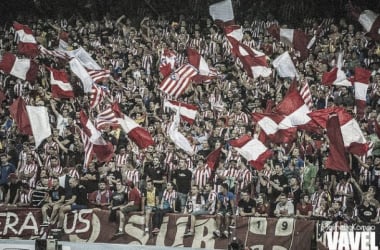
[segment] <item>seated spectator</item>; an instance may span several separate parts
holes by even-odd
[[[184,214],[190,214],[190,220],[191,220],[190,224],[190,228],[187,232],[186,231],[184,236],[190,236],[194,235],[196,215],[208,214],[209,212],[206,208],[206,204],[203,196],[199,193],[199,189],[197,185],[193,185],[191,188],[191,191],[189,195],[187,200],[186,205],[184,212]]]
[[[216,228],[217,228],[213,233],[215,237],[221,237],[221,231],[223,231],[223,236],[227,238],[228,238],[229,234],[228,229],[230,225],[236,223],[233,221],[232,223],[231,215],[232,217],[235,213],[234,208],[235,210],[235,197],[233,193],[228,191],[229,187],[227,183],[222,183],[220,188],[221,192],[218,193],[218,199],[216,213],[217,214],[216,219]]]
[[[19,192],[18,200],[16,203],[17,207],[26,207],[31,206],[32,199],[32,195],[33,189],[31,189],[28,183],[22,183],[20,187]]]
[[[47,199],[48,195],[48,178],[44,177],[42,177],[40,182],[38,182],[36,187],[34,191],[33,189],[32,196],[32,206],[41,208],[45,203]]]
[[[310,203],[309,195],[305,194],[302,194],[301,197],[300,202],[297,204],[296,209],[296,216],[300,218],[310,218],[312,214],[313,210],[313,208],[311,204]]]
[[[109,220],[111,222],[116,222],[116,218],[117,210],[119,210],[121,206],[125,204],[127,200],[126,190],[125,186],[120,182],[122,181],[117,181],[116,185],[116,189],[113,193],[111,203],[109,206],[110,211]]]
[[[165,189],[161,200],[159,209],[157,209],[152,219],[152,226],[153,228],[152,233],[154,234],[158,234],[163,221],[163,218],[166,213],[172,213],[176,211],[176,203],[177,195],[172,183],[168,182]]]
[[[241,197],[241,198],[238,203],[239,215],[244,217],[249,216],[254,216],[255,214],[255,210],[256,204],[255,200],[251,198],[250,193],[246,190],[244,190],[240,193]]]
[[[288,199],[285,193],[281,193],[279,197],[279,200],[274,211],[274,215],[277,217],[281,217],[285,216],[285,217],[294,215],[294,206],[292,202],[288,200]]]
[[[129,213],[137,211],[140,211],[141,207],[141,195],[139,189],[135,186],[133,182],[129,182],[128,185],[128,195],[127,204],[123,205],[120,206],[119,215],[119,228],[115,235],[120,235],[124,234],[124,226],[126,221],[126,217]]]
[[[41,211],[42,213],[42,219],[43,221],[42,226],[48,226],[49,222],[47,212],[50,209],[52,209],[50,216],[50,220],[51,224],[55,224],[58,218],[57,216],[60,208],[64,202],[65,200],[65,192],[64,188],[59,185],[59,181],[58,178],[53,178],[52,181],[52,186],[48,193],[48,198],[47,196],[46,202],[42,207]]]
[[[89,195],[89,203],[90,205],[103,210],[107,210],[110,204],[111,204],[112,196],[112,192],[106,187],[106,183],[104,180],[100,180],[99,184],[98,185],[98,190],[97,190],[93,192]]]
[[[377,219],[377,211],[376,207],[370,204],[371,198],[372,197],[368,194],[363,197],[363,202],[356,208],[355,213],[357,220],[360,223],[376,223]]]
[[[57,227],[58,229],[62,229],[65,216],[67,212],[71,211],[84,209],[88,207],[87,191],[85,187],[83,185],[79,185],[79,180],[75,178],[71,178],[69,181],[69,184],[72,189],[72,196],[68,201],[67,199],[61,207],[60,207]]]
[[[265,217],[269,216],[270,210],[270,206],[269,202],[268,202],[265,194],[264,193],[260,193],[257,198],[256,201],[255,216],[260,217]]]

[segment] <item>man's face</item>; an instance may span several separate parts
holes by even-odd
[[[99,190],[103,191],[104,189],[105,191],[106,185],[104,182],[102,182],[100,183],[99,184]]]

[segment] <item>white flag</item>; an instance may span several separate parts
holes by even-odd
[[[40,106],[26,106],[27,111],[33,134],[35,142],[35,146],[36,148],[40,145],[43,140],[51,135],[51,131],[48,112],[46,107]]]

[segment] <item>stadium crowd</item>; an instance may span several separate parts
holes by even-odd
[[[128,213],[139,211],[146,216],[146,232],[158,233],[165,213],[185,213],[191,215],[187,236],[193,235],[196,216],[202,214],[216,215],[217,229],[214,234],[220,237],[228,235],[228,227],[234,225],[236,216],[293,216],[306,219],[340,219],[353,222],[380,224],[380,153],[378,147],[377,125],[380,111],[380,43],[368,38],[359,23],[349,18],[305,19],[298,27],[311,36],[317,34],[316,42],[309,50],[308,59],[294,63],[301,76],[299,82],[308,82],[312,96],[312,111],[332,106],[342,106],[355,116],[355,96],[353,87],[325,86],[321,84],[322,74],[335,66],[338,52],[344,52],[344,71],[347,77],[352,76],[356,67],[360,66],[371,71],[365,115],[357,120],[371,147],[366,156],[350,155],[351,172],[340,172],[325,168],[324,162],[330,148],[325,136],[300,130],[292,143],[266,143],[274,155],[266,161],[263,170],[254,169],[228,142],[247,134],[257,138],[261,129],[251,117],[251,112],[263,112],[270,101],[275,105],[281,102],[289,87],[292,79],[279,77],[276,72],[265,78],[249,78],[232,57],[228,43],[221,30],[208,15],[196,20],[181,16],[148,15],[144,17],[113,16],[109,14],[98,20],[87,20],[78,15],[65,19],[46,19],[42,17],[20,16],[17,22],[29,25],[38,43],[51,50],[58,48],[60,31],[68,32],[68,51],[83,47],[102,68],[110,70],[111,76],[98,84],[107,91],[107,98],[90,112],[90,96],[82,92],[80,80],[71,73],[71,82],[75,91],[75,99],[52,98],[48,70],[40,66],[37,80],[33,84],[0,72],[0,86],[2,94],[0,144],[1,151],[0,198],[2,206],[41,207],[43,216],[42,226],[55,225],[60,229],[67,211],[88,208],[110,210],[110,222],[119,224],[118,236],[122,234]],[[219,73],[219,77],[200,84],[192,84],[178,100],[198,106],[198,114],[193,124],[181,121],[181,131],[191,142],[196,153],[189,155],[173,143],[167,134],[175,114],[162,106],[167,95],[158,89],[163,77],[159,70],[164,49],[174,52],[177,67],[187,62],[186,47],[195,48]],[[118,101],[121,111],[149,131],[155,143],[142,150],[119,128],[104,126],[101,135],[113,144],[115,153],[110,161],[102,163],[94,159],[88,166],[84,166],[84,146],[80,134],[79,112],[86,109],[92,118],[109,105]],[[19,135],[17,125],[10,116],[9,107],[17,97],[22,97],[27,105],[48,107],[52,134],[36,149],[32,136]],[[243,43],[266,54],[270,62],[289,48],[272,37],[267,30],[270,25],[280,23],[269,14],[266,20],[250,19],[236,20],[243,28]],[[12,25],[0,25],[0,53],[9,52],[17,53],[17,43]],[[58,68],[67,67],[58,58],[39,56],[34,59],[41,65]],[[221,145],[225,145],[214,170],[207,165],[207,156]]]

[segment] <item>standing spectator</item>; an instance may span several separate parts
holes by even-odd
[[[201,191],[202,189],[203,191],[204,187],[209,180],[211,176],[211,171],[204,162],[204,160],[203,158],[199,158],[197,162],[196,167],[193,172],[192,179],[192,185],[197,185]]]
[[[174,183],[177,187],[177,191],[178,199],[180,204],[181,212],[184,212],[186,204],[188,199],[187,198],[188,194],[190,191],[192,177],[192,173],[187,167],[185,160],[181,158],[180,160],[179,158],[179,168],[175,170],[172,176],[173,180],[173,185]]]
[[[100,176],[99,177],[99,173],[96,168],[94,162],[91,162],[88,167],[87,173],[84,174],[80,179],[81,182],[85,187],[88,193],[91,193],[97,190]]]
[[[145,215],[145,226],[144,233],[148,233],[149,232],[149,228],[150,216],[152,212],[156,211],[158,205],[160,201],[158,192],[157,192],[155,187],[154,186],[152,181],[147,181],[145,190],[143,190],[142,195],[142,203],[141,208],[143,213],[144,211]]]
[[[65,214],[70,211],[79,210],[87,208],[88,205],[87,192],[86,188],[82,185],[79,185],[79,180],[75,178],[71,178],[69,181],[69,184],[72,189],[72,197],[68,200],[66,200],[64,204],[60,207],[57,228],[62,230]]]
[[[5,198],[4,203],[10,205],[15,205],[19,198],[19,190],[22,183],[20,181],[15,173],[11,173],[8,177],[7,189],[7,193],[5,193]]]
[[[160,161],[158,157],[154,157],[153,161],[153,165],[148,165],[146,170],[144,170],[146,177],[146,181],[147,181],[151,180],[160,196],[161,197],[162,197],[163,187],[163,185],[166,181],[166,176],[165,172],[160,163]]]
[[[8,178],[10,175],[11,174],[15,172],[15,170],[16,170],[14,165],[8,162],[8,158],[6,154],[1,154],[0,157],[1,166],[0,177],[0,202],[3,201],[6,195],[8,190],[7,189]]]

